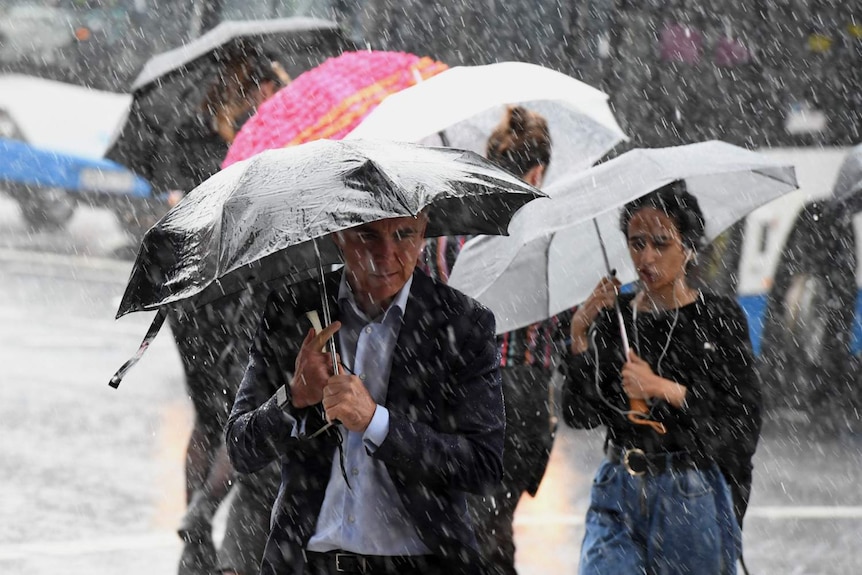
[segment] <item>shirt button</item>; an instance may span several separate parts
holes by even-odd
[[[370,326],[367,326],[365,329],[365,333],[367,334],[371,334],[373,330],[374,329]]]
[[[353,476],[358,476],[359,474],[359,469],[357,468],[353,468],[351,472]]]
[[[353,515],[349,515],[348,518],[348,522],[350,523],[354,523],[355,521],[355,517]]]
[[[361,381],[365,381],[366,379],[366,375],[365,373],[361,373],[360,375],[359,373],[359,377]]]

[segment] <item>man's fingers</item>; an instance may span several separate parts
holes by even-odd
[[[301,345],[305,346],[311,342],[311,340],[316,336],[314,328],[310,328],[305,337]]]
[[[313,341],[313,345],[314,349],[319,349],[340,329],[341,325],[340,321],[335,321],[322,330],[319,334],[316,335]]]

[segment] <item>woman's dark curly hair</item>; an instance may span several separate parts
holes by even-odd
[[[630,221],[636,212],[644,208],[653,208],[662,212],[674,221],[680,234],[683,245],[697,253],[705,244],[704,230],[705,222],[697,198],[687,191],[685,182],[681,180],[676,180],[628,203],[622,208],[620,216],[620,230],[627,236]]]

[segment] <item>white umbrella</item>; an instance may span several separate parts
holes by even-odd
[[[619,229],[619,209],[626,203],[676,180],[684,180],[689,192],[696,196],[705,217],[707,239],[711,240],[754,209],[798,187],[794,167],[763,155],[722,142],[713,141],[683,146],[657,149],[636,149],[586,171],[570,175],[547,189],[549,198],[536,200],[519,211],[510,223],[510,237],[478,236],[464,246],[449,278],[449,284],[486,305],[495,313],[498,333],[503,333],[555,315],[584,301],[601,277],[608,275],[595,225],[601,230],[611,265],[616,266],[618,278],[624,283],[636,280],[637,275],[631,263],[625,237]]]
[[[442,132],[445,136],[444,145],[470,150],[484,155],[487,139],[502,117],[506,105],[519,104],[544,116],[548,121],[552,142],[552,160],[545,179],[547,185],[571,170],[580,170],[589,167],[618,143],[627,139],[610,110],[607,94],[569,76],[541,66],[520,62],[505,62],[482,66],[465,66],[452,68],[384,99],[346,139],[380,139],[440,145]]]
[[[862,192],[862,143],[850,149],[841,165],[834,187],[833,192],[835,199],[840,200],[846,200],[852,198]]]

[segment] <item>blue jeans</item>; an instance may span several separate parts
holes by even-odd
[[[579,573],[583,575],[647,574],[652,575],[690,574],[695,575],[736,575],[736,561],[741,551],[741,532],[734,515],[729,488],[718,468],[673,470],[654,475],[631,476],[623,465],[604,460],[595,475],[586,522],[586,531],[581,551]]]

